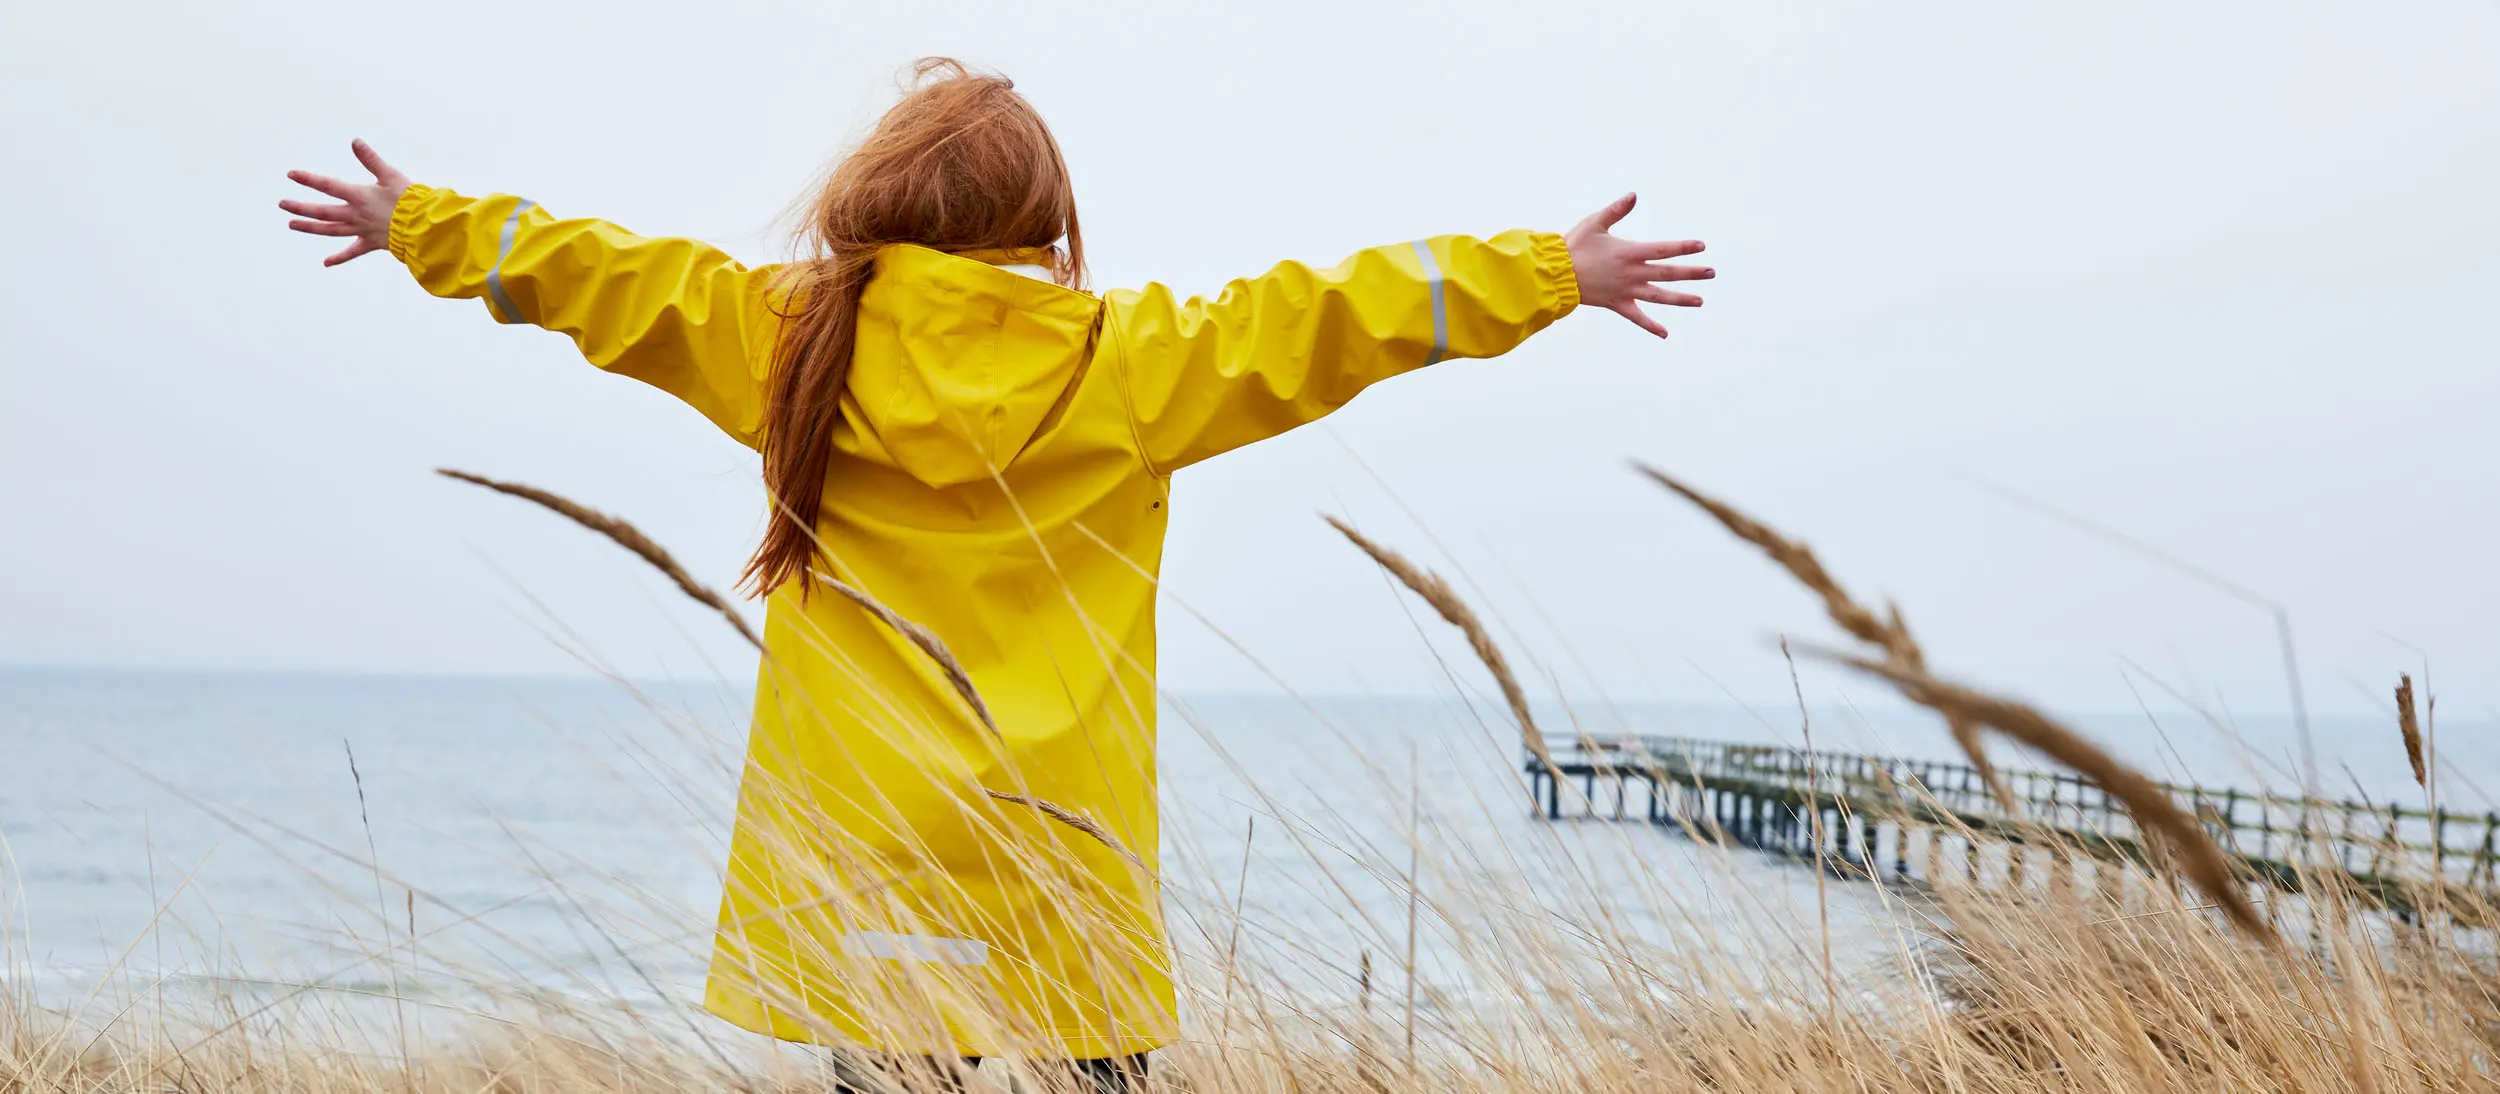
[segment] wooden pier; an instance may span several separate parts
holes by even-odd
[[[2070,873],[2077,859],[2154,865],[2127,811],[2097,786],[2067,773],[2001,768],[2016,807],[2008,812],[1972,767],[1962,764],[1658,736],[1551,739],[1552,766],[1530,755],[1525,766],[1535,804],[1549,821],[1580,817],[1683,827],[1701,838],[1818,861],[1834,872],[1876,881],[1930,883],[1952,873],[1967,881],[2026,881],[2036,869]],[[2436,813],[2400,804],[2296,797],[2163,783],[2176,802],[2197,817],[2251,882],[2297,892],[2307,870],[2342,873],[2361,898],[2411,920],[2433,876],[2487,906],[2500,903],[2494,891],[2495,839],[2500,837],[2500,814]]]

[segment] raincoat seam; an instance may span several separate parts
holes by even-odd
[[[1008,352],[1009,339],[1007,321],[1009,313],[1020,310],[1011,292],[1000,309],[999,321],[989,330],[990,349],[981,362],[985,373],[983,386],[995,393],[1001,388],[1002,360]],[[1004,434],[1005,400],[996,400],[984,409],[981,445],[984,462],[989,464],[994,477],[1004,470],[999,457]],[[1026,439],[1028,444],[1037,438],[1040,430],[1037,426]]]
[[[1088,333],[1087,343],[1056,398],[1035,423],[1029,438],[1020,452],[1038,446],[1047,437],[1063,426],[1083,387],[1088,381],[1095,368],[1094,359],[1100,343],[1101,312],[1097,311],[1096,323]]]
[[[1129,369],[1128,346],[1113,309],[1106,299],[1103,314],[1106,342],[1114,357],[1112,371],[1120,391],[1122,405],[1134,449],[1142,466],[1157,479],[1168,483],[1171,474],[1158,468],[1142,435],[1139,419],[1135,408]]]

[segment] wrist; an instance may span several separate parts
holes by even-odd
[[[1602,264],[1597,253],[1599,239],[1572,233],[1562,237],[1568,260],[1568,266],[1579,303],[1601,303],[1604,293]]]

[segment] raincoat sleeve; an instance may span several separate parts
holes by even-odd
[[[747,268],[716,248],[690,239],[639,237],[600,219],[558,219],[528,200],[501,194],[472,199],[444,189],[412,184],[394,209],[388,246],[430,293],[447,298],[482,298],[498,323],[531,323],[570,336],[590,362],[604,370],[634,377],[675,395],[751,448],[758,444],[773,318],[765,302],[773,267]]]
[[[1150,468],[1161,474],[1315,420],[1340,407],[1373,382],[1450,358],[1483,358],[1502,354],[1577,306],[1579,295],[1567,246],[1559,235],[1514,230],[1488,239],[1446,236],[1369,249],[1326,271],[1287,261],[1260,276],[1230,282],[1215,298],[1177,301],[1163,285],[1112,293],[1105,299],[1137,441]]]

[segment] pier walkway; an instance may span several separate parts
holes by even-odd
[[[2010,815],[1967,764],[1658,736],[1549,738],[1553,767],[1530,755],[1524,768],[1536,804],[1547,819],[1586,818],[1680,826],[1702,838],[1820,861],[1835,872],[1879,881],[1932,882],[1951,872],[1970,882],[2027,880],[2034,870],[2070,871],[2077,858],[2151,865],[2151,856],[2126,811],[2098,787],[2071,774],[1999,767],[2017,806]],[[2304,881],[2300,862],[2345,874],[2362,898],[2410,919],[2433,876],[2494,904],[2495,839],[2500,836],[2500,813],[2428,812],[2416,806],[2288,796],[2164,783],[2176,802],[2197,817],[2252,882],[2298,892]]]

